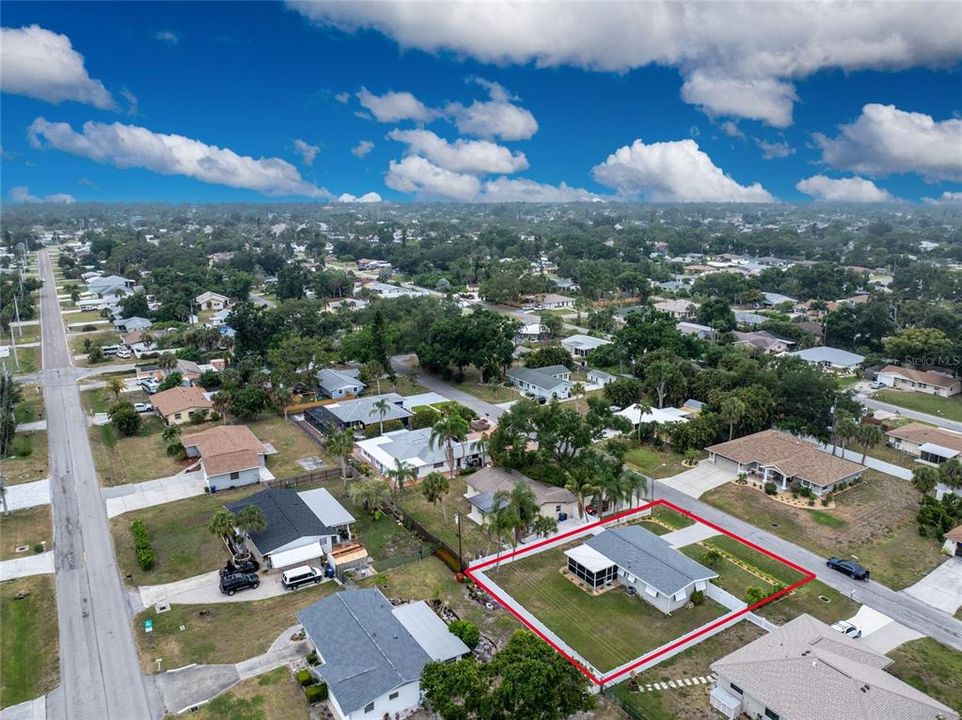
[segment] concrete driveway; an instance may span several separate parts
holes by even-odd
[[[719,534],[717,531],[704,523],[696,522],[688,527],[668,533],[662,536],[662,539],[670,543],[671,547],[676,549],[696,543]]]
[[[954,614],[962,604],[962,558],[954,557],[948,559],[917,583],[905,589],[904,592],[932,606],[942,610],[950,614]]]
[[[0,582],[30,576],[42,574],[52,574],[55,570],[54,551],[48,551],[43,553],[25,556],[0,562]]]
[[[204,494],[206,484],[200,471],[181,473],[177,475],[146,482],[103,488],[102,493],[105,499],[108,519],[134,510],[175,501]]]
[[[661,479],[655,481],[656,486],[665,485],[680,491],[694,498],[698,498],[704,493],[735,479],[735,475],[729,471],[724,470],[709,462],[703,461],[696,467],[669,478]]]
[[[50,487],[50,480],[48,478],[37,481],[6,486],[7,493],[6,498],[8,510],[12,512],[18,510],[49,504],[51,500]]]
[[[160,585],[138,587],[140,600],[144,608],[150,607],[160,602],[166,602],[180,604],[201,604],[247,602],[275,597],[292,591],[285,589],[281,582],[281,573],[277,572],[267,575],[261,575],[259,587],[236,592],[235,596],[228,596],[219,591],[219,571],[213,571],[171,583]]]
[[[859,641],[879,653],[886,654],[903,643],[922,637],[922,634],[908,628],[882,613],[877,611],[870,607],[863,605],[856,614],[849,621],[861,629],[863,634]]]

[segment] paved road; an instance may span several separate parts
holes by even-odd
[[[121,584],[87,434],[87,426],[77,386],[78,371],[71,364],[48,251],[40,252],[42,336],[43,369],[39,376],[44,389],[50,444],[51,493],[54,525],[57,601],[59,620],[61,684],[48,698],[47,713],[48,720],[149,720],[161,717],[163,709],[159,696],[140,670],[130,619],[127,594]]]
[[[429,374],[425,371],[417,372],[417,382],[429,390],[468,407],[481,416],[487,416],[495,420],[501,417],[507,410],[494,404],[481,400],[470,394],[459,389],[455,386]],[[399,356],[391,357],[392,366],[397,374],[412,374],[412,365],[409,364],[414,355]]]
[[[958,650],[962,650],[962,621],[915,598],[904,592],[897,592],[874,581],[867,583],[855,581],[826,567],[825,558],[742,521],[668,486],[658,481],[655,488],[656,497],[663,498],[787,559],[815,573],[820,581],[846,595],[854,591],[854,600],[869,606],[910,628]]]
[[[903,417],[939,426],[951,430],[962,432],[962,422],[958,422],[942,417],[919,412],[876,400],[871,398],[866,397],[861,399],[861,403],[870,408],[899,414]]]

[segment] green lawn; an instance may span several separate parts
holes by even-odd
[[[120,343],[121,337],[118,332],[104,328],[96,332],[84,333],[69,339],[70,354],[77,355],[81,354],[86,355],[91,351],[87,348],[98,347],[105,345],[110,345]]]
[[[464,378],[461,383],[457,383],[453,380],[446,381],[454,387],[479,399],[487,402],[496,404],[520,399],[521,395],[512,387],[501,384],[480,384],[480,375],[472,366],[465,369]]]
[[[757,613],[777,624],[783,624],[803,613],[807,613],[829,624],[853,617],[862,605],[817,580],[813,580],[789,594],[782,596],[758,609]]]
[[[266,652],[283,631],[297,623],[296,612],[338,589],[335,582],[327,582],[264,600],[203,605],[172,605],[169,611],[160,614],[151,608],[133,617],[133,626],[142,668],[149,673],[158,673],[157,658],[162,659],[161,672],[193,663],[204,664],[236,663]],[[153,620],[153,632],[145,634],[143,622],[147,619]]]
[[[42,505],[37,507],[18,510],[0,518],[0,524],[2,540],[0,544],[0,561],[26,557],[34,554],[34,546],[46,543],[45,549],[50,550],[53,545],[51,514],[50,505]],[[28,551],[21,553],[16,553],[15,548],[24,545],[31,547]]]
[[[632,449],[625,455],[625,462],[634,469],[646,475],[657,479],[671,477],[689,469],[682,465],[685,456],[676,452],[667,446],[656,447],[646,444]]]
[[[85,410],[89,413],[106,413],[110,406],[117,402],[114,394],[105,389],[82,390],[81,395],[81,402]],[[144,391],[138,391],[134,392],[125,392],[120,395],[120,400],[136,403],[149,401],[149,397]],[[185,432],[189,432],[189,426],[185,426]],[[145,414],[144,419],[151,417]]]
[[[919,465],[912,456],[887,445],[880,445],[875,447],[868,449],[867,456],[873,458],[912,470],[918,467]],[[847,448],[858,453],[862,453],[864,449],[859,443],[850,443]]]
[[[200,708],[193,717],[199,720],[309,720],[308,706],[303,692],[293,677],[290,670],[285,666],[242,681],[223,694],[218,696]]]
[[[103,320],[104,318],[100,315],[99,311],[83,311],[81,312],[74,312],[62,314],[64,323],[70,325],[87,323],[93,321]]]
[[[141,432],[137,436],[121,437],[111,424],[89,428],[88,433],[97,470],[103,485],[108,486],[139,482],[174,475],[182,469],[166,452],[166,444],[162,438],[163,423],[158,417],[143,417]]]
[[[0,627],[4,628],[0,636],[0,657],[4,658],[2,678],[0,682],[0,707],[5,707],[38,697],[52,691],[59,683],[58,622],[53,576],[39,575],[6,582],[0,585]]]
[[[628,597],[619,586],[598,596],[591,596],[559,571],[567,563],[563,551],[578,544],[573,543],[487,570],[492,579],[600,671],[605,672],[685,634],[726,613],[726,609],[707,598],[701,606],[681,609],[668,616],[638,597]]]
[[[42,479],[48,475],[48,439],[46,430],[16,433],[12,445],[12,453],[3,459],[3,469],[5,478],[8,484],[17,484]]]
[[[867,471],[863,482],[838,494],[835,509],[791,507],[776,501],[758,491],[731,483],[707,492],[701,499],[720,509],[821,555],[854,556],[871,570],[873,578],[895,589],[901,589],[915,582],[940,564],[944,558],[940,553],[939,542],[919,536],[915,519],[920,494],[908,482],[873,471]]]
[[[6,360],[7,366],[12,373],[17,374],[27,374],[35,372],[40,369],[41,353],[41,348],[37,347],[18,347],[16,351],[19,367],[14,360],[13,350],[11,350],[10,357]]]
[[[706,546],[712,547],[745,563],[773,578],[781,585],[788,586],[802,579],[804,575],[781,562],[753,549],[730,537],[720,534],[705,541]]]
[[[246,424],[261,441],[269,443],[279,452],[267,458],[267,468],[278,478],[297,476],[308,472],[296,461],[302,458],[316,456],[320,457],[330,466],[336,464],[319,444],[296,425],[280,416],[265,413],[257,419]]]
[[[22,401],[15,406],[15,418],[18,425],[33,422],[44,418],[44,402],[40,386],[27,384],[21,386],[21,393]]]
[[[401,507],[430,532],[454,549],[458,549],[458,531],[454,513],[460,513],[463,519],[462,532],[463,553],[466,564],[473,559],[495,551],[496,543],[475,523],[466,517],[472,508],[463,496],[467,489],[465,478],[456,477],[450,481],[451,490],[444,498],[447,515],[443,513],[440,503],[435,505],[430,504],[417,487],[407,489],[401,498]]]
[[[962,422],[962,396],[956,396],[952,398],[942,398],[930,395],[890,389],[885,389],[872,394],[874,399],[908,409],[956,421]]]
[[[921,691],[962,714],[962,685],[959,681],[962,676],[962,654],[943,645],[929,638],[921,638],[904,644],[887,654],[895,661],[886,670]]]
[[[17,346],[41,341],[41,326],[39,325],[27,325],[20,327],[14,327],[12,330]],[[9,333],[4,335],[3,344],[10,344],[10,338]]]
[[[762,580],[729,560],[723,558],[712,565],[706,558],[709,551],[704,547],[696,544],[681,548],[681,552],[706,566],[711,565],[711,569],[718,574],[718,578],[712,580],[712,582],[741,600],[747,601],[747,591],[751,586],[761,589],[767,597],[775,592],[775,586]]]

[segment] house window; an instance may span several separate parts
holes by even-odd
[[[175,413],[174,416],[175,419],[181,419],[181,413]]]
[[[230,480],[235,480],[239,479],[241,473],[237,472],[231,472],[230,475]]]
[[[370,703],[364,707],[364,712],[367,713],[372,712],[374,709],[374,702]]]
[[[731,690],[739,694],[739,695],[743,695],[743,689],[738,686],[730,682],[730,686]]]
[[[780,720],[780,716],[775,712],[770,709],[766,708],[765,713],[765,717],[771,720]]]
[[[393,700],[398,698],[399,694],[399,692],[394,692],[389,695],[389,700]]]

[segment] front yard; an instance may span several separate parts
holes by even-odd
[[[47,476],[49,472],[48,463],[48,438],[46,430],[27,432],[19,432],[15,434],[12,445],[12,453],[3,459],[3,471],[6,482],[11,485],[39,480]]]
[[[862,605],[817,580],[813,580],[789,594],[785,595],[758,609],[757,613],[777,624],[783,624],[801,614],[806,613],[829,624],[853,617]]]
[[[496,404],[517,400],[522,397],[513,387],[504,385],[500,383],[490,384],[480,384],[480,375],[473,367],[469,367],[465,369],[463,382],[458,383],[453,380],[447,380],[452,386],[481,400]]]
[[[339,588],[335,582],[328,582],[271,598],[248,602],[218,603],[206,605],[172,605],[169,611],[160,614],[151,608],[133,617],[133,626],[142,668],[147,673],[158,673],[157,658],[162,660],[160,671],[165,671],[193,663],[204,664],[236,663],[266,652],[283,631],[297,624],[296,612]],[[144,632],[144,622],[147,618],[153,621],[153,632]]]
[[[139,482],[174,475],[182,469],[166,451],[166,444],[162,438],[163,424],[159,418],[145,415],[139,434],[131,437],[121,437],[112,424],[92,427],[88,431],[95,464],[103,485],[110,486]]]
[[[15,418],[18,425],[33,422],[44,419],[44,402],[41,389],[38,385],[32,385],[28,384],[21,386],[21,402],[15,406]]]
[[[640,598],[627,596],[619,586],[599,595],[592,597],[559,571],[567,563],[563,551],[580,543],[571,543],[500,566],[489,568],[487,574],[509,594],[601,672],[607,672],[693,630],[725,614],[727,610],[707,597],[701,606],[680,609],[669,615],[664,614]]]
[[[0,656],[4,657],[2,680],[0,684],[0,707],[5,707],[38,697],[52,691],[59,683],[58,620],[53,576],[39,575],[10,581],[0,584],[0,627],[4,628],[0,636]]]
[[[905,643],[887,654],[895,661],[886,670],[921,691],[962,714],[962,685],[959,681],[962,676],[962,654],[943,645],[930,638],[922,638]]]
[[[49,504],[36,507],[18,510],[2,517],[2,542],[0,542],[0,561],[26,557],[34,554],[34,547],[46,543],[44,550],[50,550],[53,545],[51,510]],[[29,550],[18,553],[14,550],[19,546],[29,546]]]
[[[200,720],[308,720],[309,716],[307,704],[302,690],[293,678],[289,669],[285,666],[242,681],[223,694],[218,696],[203,706],[192,716]]]
[[[41,353],[41,347],[19,347],[18,345],[16,352],[19,365],[15,362],[13,350],[11,350],[7,365],[11,372],[15,374],[26,374],[33,373],[40,369]]]
[[[951,398],[943,398],[931,395],[891,389],[877,391],[872,395],[873,399],[908,409],[956,421],[962,423],[962,396],[957,395]]]
[[[666,445],[659,447],[646,444],[634,448],[626,454],[625,461],[631,468],[647,476],[659,479],[673,476],[690,469],[682,464],[685,458],[683,454],[677,452]]]
[[[833,510],[790,507],[771,498],[756,490],[730,483],[705,493],[702,499],[715,507],[826,557],[834,555],[843,557],[854,556],[871,571],[873,578],[895,589],[901,589],[915,582],[936,567],[944,558],[935,539],[919,537],[915,520],[920,495],[909,482],[869,470],[862,482],[838,494]]]

